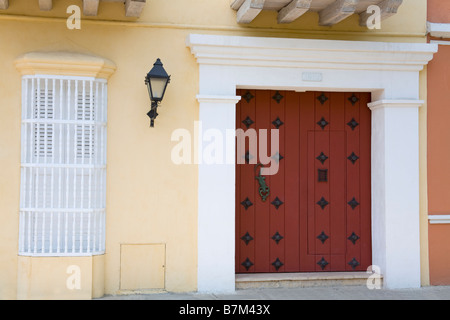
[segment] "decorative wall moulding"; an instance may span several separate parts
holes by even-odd
[[[320,70],[329,69],[392,71],[421,71],[426,64],[433,58],[433,54],[437,51],[437,45],[422,43],[397,43],[358,41],[333,41],[332,47],[329,40],[272,38],[266,38],[235,36],[225,36],[219,37],[211,35],[190,34],[187,38],[186,43],[196,58],[199,64],[212,65],[247,66],[260,67],[316,69]]]
[[[426,101],[420,100],[379,100],[381,101],[376,101],[368,104],[368,107],[372,110],[383,108],[409,108],[414,107],[418,108],[422,106],[425,102]]]
[[[450,224],[450,215],[430,215],[428,217],[430,225],[431,224]]]
[[[205,95],[197,95],[197,98],[198,102],[203,103],[233,103],[235,104],[239,102],[241,98],[240,96],[233,96]]]
[[[450,38],[450,23],[437,23],[427,22],[427,31],[430,36],[440,38]]]
[[[52,75],[77,76],[108,79],[116,70],[116,66],[114,62],[104,58],[86,54],[67,52],[30,52],[19,56],[14,62],[16,67],[22,75],[39,75],[37,74]]]

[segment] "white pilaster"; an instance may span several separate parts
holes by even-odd
[[[223,159],[223,163],[212,164],[207,162],[203,156],[203,147],[197,148],[199,165],[198,182],[199,186],[198,195],[198,292],[233,292],[235,288],[235,215],[230,213],[235,211],[235,165],[234,156],[235,150],[234,135],[230,144],[226,145],[227,130],[234,133],[236,118],[236,104],[240,98],[236,96],[204,96],[198,95],[198,100],[200,104],[199,112],[201,121],[199,127],[198,146],[206,147],[208,143],[201,136],[210,129],[221,133],[224,140],[225,153]],[[231,154],[232,163],[226,163],[226,154]]]
[[[382,100],[368,104],[372,112],[372,234],[373,264],[380,266],[387,288],[415,288],[420,287],[420,247],[419,214],[419,125],[418,109],[424,101],[414,100]]]

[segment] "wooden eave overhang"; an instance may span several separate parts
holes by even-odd
[[[120,2],[124,3],[124,10],[125,16],[130,17],[140,17],[142,11],[146,4],[146,0],[83,0],[83,8],[82,8],[84,16],[97,16],[98,14],[99,5],[100,1],[107,2]],[[45,11],[52,11],[54,2],[59,0],[31,0],[38,2],[40,10]],[[8,10],[11,1],[12,2],[16,0],[0,0],[0,10]]]
[[[243,24],[251,23],[262,10],[278,11],[278,24],[290,23],[299,18],[308,11],[317,12],[319,16],[319,25],[326,26],[331,26],[336,24],[354,14],[360,15],[360,26],[366,26],[368,18],[373,14],[367,11],[370,6],[375,5],[380,8],[381,21],[395,14],[404,0],[234,0],[231,4],[231,8],[237,11],[237,22]]]

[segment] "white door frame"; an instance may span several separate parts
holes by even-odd
[[[372,263],[380,267],[386,288],[411,288],[420,287],[419,186],[419,122],[418,109],[424,102],[419,99],[419,73],[437,51],[437,45],[421,43],[392,43],[349,41],[315,40],[190,34],[187,38],[187,45],[196,58],[199,65],[199,120],[204,130],[211,129],[220,130],[225,136],[227,130],[235,129],[236,104],[240,98],[236,96],[236,89],[276,89],[302,91],[325,91],[372,92],[372,102],[368,106],[372,111]],[[198,170],[198,292],[231,292],[235,290],[235,164],[200,164]],[[234,145],[228,143],[226,152],[235,153]]]

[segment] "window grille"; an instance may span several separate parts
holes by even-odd
[[[101,254],[105,252],[106,149],[106,120],[107,86],[105,80],[77,77],[55,76],[24,76],[22,94],[21,185],[19,255],[52,256],[71,256]]]

